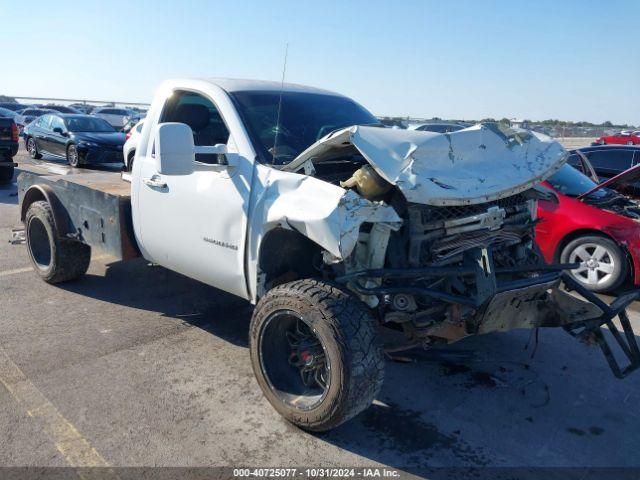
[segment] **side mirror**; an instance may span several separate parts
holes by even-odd
[[[155,139],[155,155],[156,169],[160,174],[169,175],[188,175],[194,172],[195,153],[194,148],[193,133],[190,127],[183,123],[161,123],[156,126]]]
[[[63,129],[59,127],[55,127],[54,129],[53,127],[53,132],[56,133],[61,134],[59,135],[64,135],[65,133]]]

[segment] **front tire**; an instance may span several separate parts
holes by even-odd
[[[334,286],[318,280],[306,279],[277,286],[271,290],[259,301],[252,318],[250,332],[250,350],[252,365],[257,381],[268,401],[285,419],[305,430],[314,431],[326,431],[336,427],[358,414],[370,405],[382,386],[384,375],[384,355],[378,339],[376,322],[362,302],[348,293]]]
[[[29,137],[27,141],[27,149],[31,158],[34,159],[41,159],[42,155],[38,152],[37,144],[34,137]]]
[[[67,147],[66,156],[67,160],[70,166],[75,168],[79,166],[80,160],[79,161],[79,156],[76,145],[75,144],[71,144]]]
[[[577,269],[571,270],[570,274],[579,282],[593,292],[604,292],[614,290],[625,280],[628,269],[626,258],[622,249],[612,240],[604,236],[590,235],[577,238],[567,244],[563,249],[560,257],[561,263],[578,263],[582,265]]]
[[[75,279],[85,274],[90,264],[91,250],[89,246],[78,241],[60,237],[55,224],[52,210],[50,204],[45,201],[36,201],[30,205],[25,218],[26,243],[30,258],[37,274],[46,282],[52,284],[64,282]]]

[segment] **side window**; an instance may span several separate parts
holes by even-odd
[[[46,129],[49,128],[49,125],[51,121],[52,115],[47,114],[47,115],[42,116],[38,121],[37,125],[42,128]]]
[[[590,152],[586,154],[595,169],[615,174],[619,173],[631,167],[633,156],[633,152],[621,150],[608,150]]]
[[[572,154],[568,157],[567,162],[568,164],[584,173],[583,169],[582,168],[582,163],[579,158],[577,154],[573,153],[575,154]]]
[[[67,130],[66,129],[63,121],[60,117],[54,116],[52,116],[50,125],[50,129],[52,130],[55,128],[59,128],[63,131]]]
[[[217,144],[227,144],[229,139],[229,132],[217,108],[207,97],[193,92],[175,92],[170,102],[166,105],[161,118],[161,122],[174,122],[185,123],[191,127],[194,137],[194,146],[213,146]],[[196,154],[196,161],[203,163],[217,163],[217,156],[205,154]]]

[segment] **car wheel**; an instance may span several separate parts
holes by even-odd
[[[568,243],[562,251],[560,258],[562,263],[580,263],[580,267],[569,272],[579,282],[591,291],[602,292],[613,290],[621,284],[626,277],[628,267],[624,252],[614,241],[606,237],[593,235],[595,236],[582,236]]]
[[[336,287],[318,280],[305,279],[277,286],[268,292],[257,305],[251,320],[250,337],[250,355],[255,376],[267,400],[287,420],[303,429],[311,431],[326,431],[336,427],[369,407],[381,388],[384,374],[384,360],[382,348],[377,339],[376,322],[362,302],[350,294]]]
[[[133,151],[129,153],[127,161],[127,165],[126,168],[128,172],[132,172],[133,164],[135,156],[135,151]]]
[[[67,160],[70,166],[74,167],[78,167],[79,163],[79,157],[76,146],[72,144],[67,147],[67,155],[66,153]]]
[[[27,150],[29,154],[32,159],[38,159],[42,158],[42,154],[38,153],[37,144],[34,138],[33,137],[29,137],[27,141]]]
[[[78,241],[66,238],[61,238],[55,224],[51,207],[47,201],[36,201],[29,206],[25,218],[25,232],[27,248],[31,260],[35,270],[40,277],[48,283],[55,284],[75,279],[85,274],[90,264],[91,250],[89,246]]]

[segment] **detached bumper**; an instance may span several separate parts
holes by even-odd
[[[392,295],[400,293],[427,296],[451,304],[454,310],[464,306],[475,309],[474,317],[457,326],[448,321],[437,323],[427,335],[434,335],[454,341],[468,335],[483,334],[520,328],[561,327],[573,336],[588,343],[599,346],[609,366],[616,377],[622,378],[640,367],[640,350],[626,311],[627,306],[640,298],[640,288],[623,295],[610,304],[606,303],[575,280],[566,270],[576,268],[575,264],[561,265],[546,265],[509,269],[497,269],[496,274],[513,270],[539,272],[535,275],[521,280],[505,282],[496,281],[496,275],[482,275],[483,269],[467,268],[430,267],[414,269],[386,269],[361,271],[338,278],[338,282],[348,283],[349,287],[362,295]],[[411,278],[425,275],[454,276],[475,276],[477,292],[474,296],[466,297],[445,292],[411,286],[365,288],[356,280],[364,278]],[[620,365],[603,331],[602,326],[607,327],[620,352],[626,359],[626,365]],[[622,329],[621,333],[613,321],[617,317]],[[453,326],[453,335],[442,333]]]

